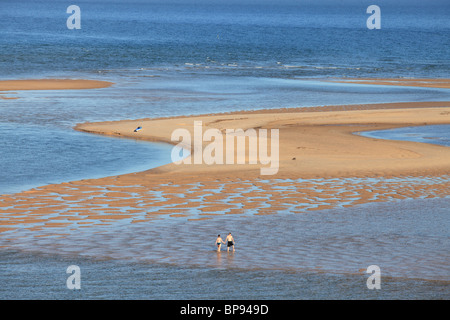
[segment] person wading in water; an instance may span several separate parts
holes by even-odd
[[[220,236],[220,233],[217,238],[215,243],[217,247],[217,251],[219,252],[221,248],[221,245],[224,244],[225,244]]]
[[[226,238],[227,244],[227,250],[228,252],[231,246],[234,252],[235,250],[235,246],[234,248],[235,242],[233,237],[230,232]]]

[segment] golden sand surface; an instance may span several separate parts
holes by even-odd
[[[266,110],[259,112],[237,113],[156,119],[127,120],[114,122],[88,123],[77,125],[77,130],[93,133],[177,144],[171,140],[171,134],[175,129],[184,128],[193,135],[194,121],[202,121],[204,133],[207,129],[217,129],[224,133],[226,129],[237,129],[262,128],[279,130],[280,160],[279,172],[275,175],[265,177],[287,179],[313,177],[387,176],[449,173],[450,148],[422,143],[374,139],[353,134],[357,132],[386,129],[400,127],[450,123],[450,102],[429,102],[423,103],[388,104],[383,106],[392,108],[378,110],[377,105],[357,111],[358,106],[333,107],[334,112],[326,108],[319,108],[305,112],[294,112],[290,109]],[[170,164],[150,171],[155,174],[175,175],[179,177],[187,175],[221,177],[225,176],[236,178],[260,176],[261,165],[228,165],[209,165],[203,164]],[[133,132],[137,126],[143,127],[139,132]],[[202,142],[204,147],[211,142]]]
[[[33,90],[57,90],[88,89],[105,88],[110,86],[113,84],[112,82],[95,80],[77,79],[31,79],[27,80],[0,80],[0,91],[10,91]]]
[[[439,198],[448,196],[450,189],[450,148],[436,145],[414,142],[373,139],[357,135],[362,131],[435,124],[450,124],[450,102],[418,102],[412,103],[320,107],[316,108],[267,110],[209,115],[78,124],[76,130],[128,138],[172,143],[171,134],[176,128],[184,128],[192,132],[194,120],[202,120],[204,129],[215,128],[222,130],[234,128],[257,128],[278,129],[280,134],[279,171],[273,175],[260,175],[261,164],[212,164],[170,164],[142,172],[98,179],[89,179],[41,187],[16,194],[0,196],[0,233],[20,228],[32,230],[35,235],[48,228],[62,228],[67,231],[82,228],[109,225],[119,221],[138,223],[151,220],[162,216],[195,220],[210,219],[219,214],[249,214],[258,215],[273,214],[288,209],[294,213],[338,207],[346,207],[364,203],[412,198]],[[139,132],[133,132],[137,126],[143,127]]]

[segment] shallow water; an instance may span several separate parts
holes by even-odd
[[[23,234],[10,243],[5,242],[4,236],[0,244],[12,246],[1,252],[0,296],[4,298],[65,299],[69,298],[132,299],[217,299],[217,291],[226,292],[227,288],[233,289],[233,299],[450,299],[449,238],[448,199],[405,200],[392,203],[376,203],[349,208],[300,213],[281,212],[271,216],[222,216],[207,220],[190,221],[180,218],[161,218],[148,223],[120,224],[110,227],[80,229],[63,237],[57,235],[32,239]],[[81,268],[82,288],[78,293],[72,292],[65,287],[66,274],[65,269],[73,263]],[[214,241],[217,233],[227,234],[230,230],[236,239],[236,251],[228,253],[223,248],[221,253],[215,252]],[[375,264],[381,268],[382,290],[370,290],[366,288],[367,267]]]
[[[407,127],[385,130],[369,131],[365,132],[361,132],[360,135],[368,137],[383,139],[398,140],[410,141],[434,144],[445,146],[450,146],[450,125],[428,125],[424,126]]]
[[[450,222],[448,218],[449,199],[439,199],[406,200],[384,203],[375,203],[349,208],[340,208],[313,212],[309,211],[291,213],[287,211],[268,216],[238,215],[218,215],[206,220],[183,218],[157,217],[152,221],[133,223],[125,219],[104,226],[82,227],[70,230],[66,228],[50,228],[39,231],[39,238],[34,231],[25,229],[3,233],[0,244],[20,250],[53,253],[74,256],[131,261],[164,262],[179,265],[205,266],[221,268],[268,269],[291,271],[321,271],[329,273],[353,274],[372,264],[379,264],[386,276],[449,281],[449,236]],[[219,255],[213,250],[216,233],[226,234],[231,231],[235,235],[237,252],[234,256]]]
[[[151,143],[100,136],[55,128],[35,125],[0,123],[0,135],[8,137],[0,140],[1,157],[0,162],[0,194],[9,194],[44,185],[88,178],[96,178],[142,171],[172,162],[170,155],[172,148],[169,144]]]

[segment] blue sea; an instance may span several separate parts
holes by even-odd
[[[109,89],[2,92],[0,96],[17,99],[0,99],[0,194],[9,194],[48,184],[140,171],[169,163],[171,147],[167,145],[91,135],[72,130],[76,123],[290,107],[303,107],[390,102],[450,101],[450,89],[366,85],[323,81],[338,78],[450,78],[450,4],[445,1],[416,2],[412,1],[376,1],[381,9],[381,30],[368,30],[366,9],[372,1],[163,1],[132,1],[78,0],[74,3],[54,0],[1,0],[0,5],[0,80],[59,78],[107,80],[114,83]],[[234,256],[203,256],[198,260],[211,259],[215,261],[204,266],[139,262],[125,258],[98,260],[80,253],[61,256],[30,244],[28,249],[0,251],[0,298],[39,299],[55,298],[152,299],[214,298],[217,290],[228,286],[227,281],[237,275],[231,269],[240,266],[239,250]],[[321,266],[330,266],[326,272],[304,272],[280,269],[281,263],[265,268],[242,267],[236,297],[245,299],[258,298],[286,299],[423,298],[450,298],[448,255],[415,282],[413,275],[401,276],[403,269],[397,270],[380,292],[368,292],[363,275],[329,271],[339,267],[339,258],[317,262]],[[399,210],[417,218],[423,210],[435,210],[442,225],[449,227],[448,211],[450,205],[448,197],[438,201],[430,199],[413,200],[393,206],[369,205],[361,209],[349,209],[342,212],[344,219],[360,212],[372,212],[379,217],[394,217]],[[69,292],[55,275],[74,261],[90,269],[92,283],[79,293]],[[427,142],[449,141],[448,125],[434,130],[413,128],[405,134]],[[79,6],[81,13],[81,29],[68,30],[66,22],[70,15],[66,10],[71,3]],[[433,237],[449,252],[448,228],[435,235],[432,225],[419,236]],[[254,223],[254,229],[240,231],[246,235],[263,230],[274,223],[269,217]],[[283,213],[303,224],[298,233],[317,223],[318,216],[296,217]],[[404,253],[406,258],[420,252],[433,252],[434,241],[424,246],[417,244],[416,251]],[[267,251],[254,261],[260,265],[277,257]],[[219,226],[210,222],[191,222],[192,229]],[[415,235],[400,227],[397,236],[414,241]],[[169,231],[181,227],[173,220],[161,224]],[[250,222],[249,217],[234,217],[235,225]],[[109,274],[102,284],[93,274]],[[396,244],[394,239],[383,247],[391,250]],[[376,137],[398,138],[395,132]],[[179,289],[179,283],[192,289],[187,292]],[[32,276],[34,290],[25,285]],[[352,230],[345,227],[337,238]],[[223,278],[216,282],[218,267]],[[358,241],[370,240],[361,233]],[[444,265],[445,276],[436,270]],[[405,219],[414,225],[420,226],[420,222]],[[348,250],[342,243],[336,250]],[[309,251],[313,262],[317,257]]]

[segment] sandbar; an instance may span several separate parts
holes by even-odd
[[[188,129],[193,137],[194,121],[202,121],[204,131],[211,128],[218,129],[223,132],[227,129],[242,129],[255,128],[278,129],[280,137],[279,170],[275,175],[265,177],[275,179],[319,177],[383,176],[450,173],[450,148],[429,144],[415,142],[384,140],[364,137],[356,134],[357,132],[387,129],[409,126],[415,126],[437,124],[450,124],[450,102],[416,102],[400,104],[384,104],[382,109],[373,104],[371,108],[356,109],[349,106],[335,107],[330,111],[324,107],[306,112],[296,112],[289,109],[267,110],[259,112],[219,114],[171,118],[128,120],[111,122],[87,123],[77,125],[76,130],[106,135],[118,136],[128,138],[164,142],[175,144],[171,139],[172,132],[179,128]],[[181,164],[177,165],[172,163],[146,172],[146,174],[155,174],[196,176],[192,181],[203,181],[202,175],[217,178],[225,177],[244,178],[260,176],[260,165],[240,164]],[[143,127],[139,132],[133,132],[137,126]],[[139,181],[139,173],[135,178]],[[203,142],[205,146],[210,142]],[[196,151],[191,149],[192,155]]]
[[[87,89],[107,88],[113,84],[112,82],[96,80],[76,79],[30,79],[26,80],[0,80],[0,91],[11,91],[34,90],[64,90]]]

